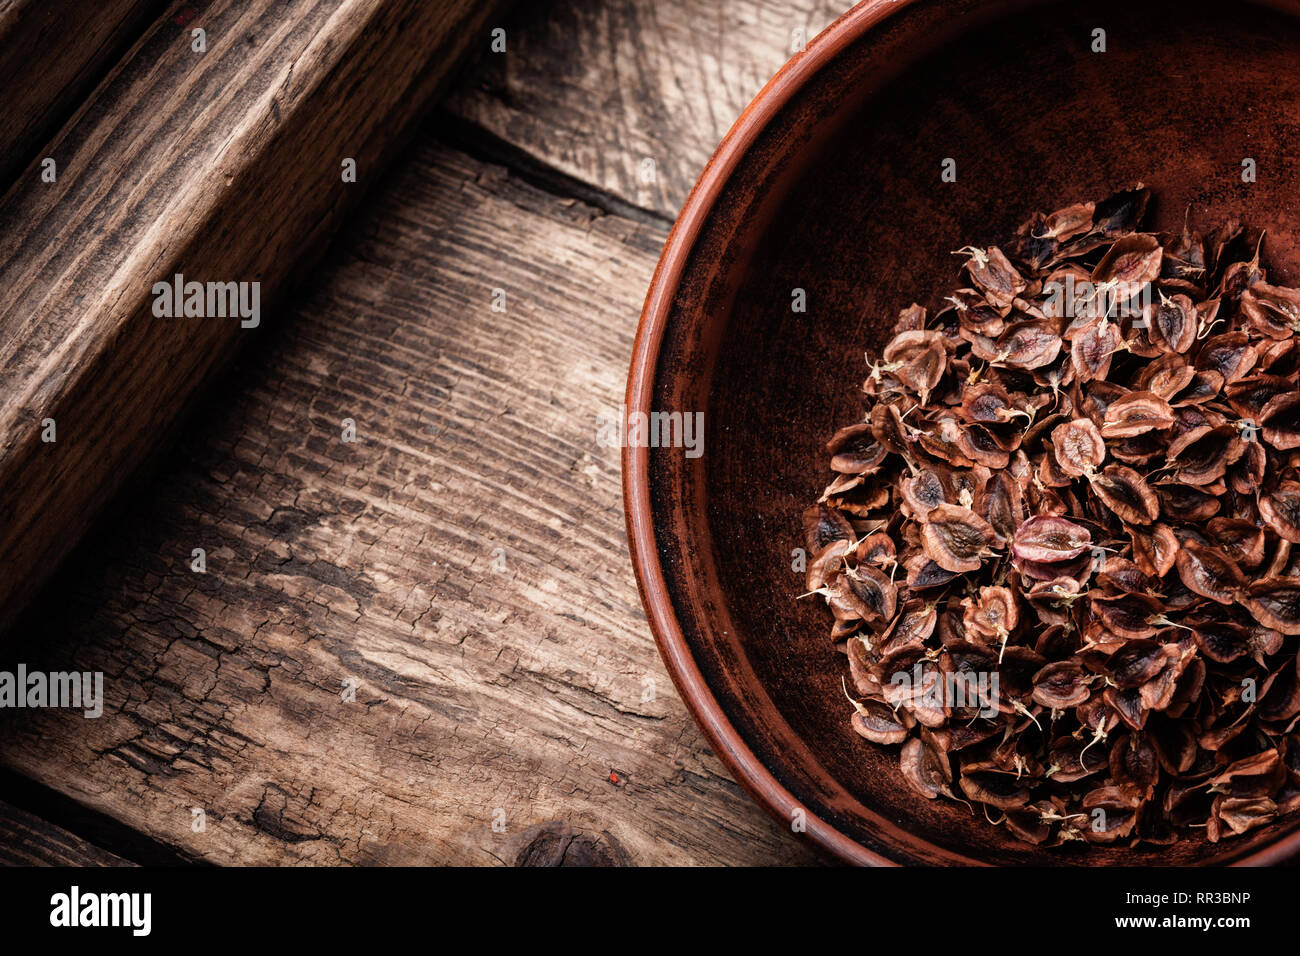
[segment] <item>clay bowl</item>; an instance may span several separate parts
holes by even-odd
[[[956,278],[955,248],[998,240],[1033,210],[1105,194],[1138,179],[1158,190],[1149,221],[1166,230],[1179,226],[1189,206],[1194,224],[1211,225],[1230,214],[1268,230],[1265,259],[1276,281],[1300,285],[1300,164],[1300,5],[1161,0],[1061,4],[1026,0],[871,0],[846,14],[781,71],[742,115],[700,178],[671,233],[646,301],[628,383],[628,411],[703,411],[706,423],[704,453],[692,459],[680,449],[628,448],[624,454],[625,496],[632,553],[649,620],[680,694],[735,777],[786,826],[803,809],[807,838],[844,860],[871,864],[1205,864],[1278,862],[1300,849],[1297,819],[1214,845],[1194,839],[1164,850],[1041,850],[1019,843],[958,804],[920,799],[900,783],[892,749],[878,748],[852,733],[839,683],[846,666],[827,638],[829,613],[812,601],[796,601],[803,579],[791,570],[791,550],[802,545],[799,514],[829,480],[823,443],[836,427],[857,420],[864,348],[878,347],[899,309],[915,300],[934,308],[935,277]],[[957,182],[939,182],[943,159],[956,159]],[[1242,159],[1258,162],[1258,182],[1242,183]],[[1106,29],[1107,53],[1090,50],[1096,27]],[[807,313],[790,309],[795,288],[806,290]]]

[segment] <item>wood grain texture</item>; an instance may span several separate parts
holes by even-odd
[[[792,54],[798,30],[809,40],[853,5],[849,0],[569,0],[528,6],[511,30],[508,56],[486,57],[476,83],[456,90],[449,107],[553,167],[640,206],[673,218],[720,140],[757,92]]]
[[[6,96],[0,116],[0,190],[9,186],[13,176],[36,156],[36,152],[81,103],[84,97],[167,5],[166,0],[11,0],[0,4],[0,88]]]
[[[617,449],[597,444],[597,415],[618,409],[640,301],[666,232],[535,188],[425,137],[340,249],[295,316],[257,336],[162,470],[81,549],[18,627],[29,668],[104,670],[107,705],[99,720],[57,710],[0,713],[0,762],[195,858],[222,863],[670,864],[807,862],[813,854],[765,816],[726,774],[677,700],[644,623],[626,554]],[[207,549],[207,574],[189,570],[195,547]],[[206,811],[206,832],[191,830],[192,807]],[[343,419],[355,420],[357,441],[342,441]],[[506,311],[493,311],[494,289],[505,290]],[[355,681],[355,702],[342,700],[344,681]]]
[[[361,179],[373,178],[407,126],[466,47],[483,36],[481,26],[495,6],[460,0],[432,4],[407,0],[212,0],[185,23],[160,19],[57,137],[47,151],[59,161],[58,182],[45,184],[31,168],[0,204],[0,357],[0,629],[12,617],[23,597],[53,567],[129,470],[158,439],[196,389],[245,334],[238,318],[157,318],[153,312],[153,284],[182,272],[188,281],[261,282],[261,307],[270,322],[278,287],[323,244],[362,189],[341,181],[342,158],[355,158]],[[43,420],[54,419],[58,441],[42,442]],[[194,29],[205,30],[206,52],[194,51]]]
[[[129,866],[133,864],[80,838],[24,810],[0,800],[0,866],[55,866],[108,867]]]

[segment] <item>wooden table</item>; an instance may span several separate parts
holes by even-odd
[[[848,0],[556,0],[524,6],[506,23],[506,52],[483,51],[409,148],[377,183],[322,265],[243,347],[234,368],[210,385],[176,441],[159,451],[30,606],[3,653],[4,668],[103,671],[107,704],[98,720],[65,710],[0,710],[0,861],[262,864],[795,864],[819,859],[758,809],[714,757],[673,690],[646,625],[625,551],[618,450],[597,443],[597,416],[618,410],[641,301],[672,219],[721,135],[798,42],[844,12]],[[206,573],[192,571],[193,549],[206,551]]]

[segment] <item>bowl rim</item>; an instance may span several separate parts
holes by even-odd
[[[659,556],[650,497],[649,448],[626,445],[622,450],[622,482],[629,551],[643,606],[661,656],[680,697],[712,747],[737,782],[777,821],[788,826],[796,809],[804,811],[806,826],[801,836],[846,863],[873,866],[900,866],[899,862],[867,848],[804,806],[755,754],[725,714],[687,644],[670,597]],[[813,38],[802,53],[794,54],[763,87],[724,136],[692,188],[671,229],[651,279],[635,337],[625,396],[625,413],[649,412],[668,318],[684,269],[713,207],[743,157],[780,110],[819,71],[876,25],[916,4],[920,0],[861,0]],[[1234,866],[1265,866],[1278,864],[1300,853],[1299,829],[1227,864]],[[1285,1],[1261,0],[1264,6],[1286,7]],[[988,865],[966,857],[974,865]]]

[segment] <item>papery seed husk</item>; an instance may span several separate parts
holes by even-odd
[[[952,777],[946,757],[940,755],[924,745],[920,739],[912,738],[903,745],[900,755],[900,766],[903,778],[914,791],[926,799],[934,799],[941,795],[948,795]]]
[[[1241,297],[1241,311],[1253,328],[1272,338],[1283,339],[1290,337],[1300,326],[1300,290],[1274,286],[1259,282],[1243,290]]]
[[[854,730],[867,739],[879,744],[900,744],[907,740],[909,733],[908,729],[887,705],[882,702],[867,700],[859,703],[865,712],[860,711],[853,714],[851,721]]]
[[[1180,294],[1160,302],[1149,325],[1151,338],[1163,351],[1178,355],[1186,354],[1195,342],[1197,326],[1195,303],[1185,295]]]
[[[1263,426],[1262,431],[1263,439],[1276,449],[1287,450],[1300,447],[1300,393],[1293,392],[1276,396],[1267,402],[1261,411],[1259,424]]]
[[[1121,239],[1114,243],[1099,263],[1092,276],[1093,283],[1116,281],[1138,284],[1154,281],[1159,275],[1163,252],[1154,236],[1144,235],[1132,235]]]
[[[807,550],[815,554],[819,552],[828,545],[838,540],[851,540],[855,537],[851,524],[839,511],[824,504],[818,504],[806,510],[803,515],[803,525]]]
[[[1080,418],[1058,426],[1052,431],[1052,445],[1058,466],[1066,475],[1078,478],[1101,467],[1106,455],[1105,442],[1100,432],[1090,419]]]
[[[979,287],[991,304],[1005,315],[1009,311],[1014,300],[1025,288],[1025,281],[999,248],[995,246],[987,249],[982,259],[972,256],[966,265],[972,281]]]
[[[1130,524],[1150,524],[1158,518],[1160,513],[1159,503],[1154,492],[1140,475],[1132,469],[1122,465],[1109,465],[1092,482],[1093,490],[1107,507],[1124,521]]]
[[[986,521],[969,509],[944,503],[936,506],[925,517],[921,538],[925,553],[943,569],[956,573],[960,573],[978,570],[994,538],[993,529]]]
[[[1065,561],[1075,558],[1087,551],[1091,544],[1091,535],[1087,528],[1063,518],[1051,516],[1036,516],[1029,519],[1017,529],[1011,549],[1017,558],[1040,563],[1051,563]]]
[[[1076,375],[1081,382],[1107,379],[1113,359],[1122,341],[1122,334],[1118,326],[1102,318],[1086,327],[1071,340],[1070,359]]]
[[[828,448],[832,474],[817,506],[804,515],[808,591],[825,598],[833,643],[846,653],[853,688],[851,722],[861,747],[899,747],[899,782],[925,797],[980,803],[986,819],[1048,852],[1073,844],[1156,846],[1184,839],[1227,840],[1300,809],[1300,669],[1293,641],[1300,628],[1300,291],[1268,284],[1261,234],[1232,221],[1203,234],[1188,217],[1179,233],[1153,233],[1140,225],[1151,192],[1140,183],[1100,202],[1067,204],[1029,217],[1008,242],[963,247],[965,281],[931,308],[905,306],[861,386],[865,415],[833,435]],[[1001,681],[992,709],[937,689],[991,674]],[[1091,810],[1106,811],[1102,826],[1091,826]]]
[[[1176,556],[1177,568],[1184,585],[1195,593],[1224,605],[1231,605],[1246,582],[1245,576],[1231,559],[1217,549],[1201,545],[1193,541],[1185,541]]]
[[[1154,430],[1162,430],[1171,427],[1174,422],[1173,410],[1165,400],[1150,392],[1132,392],[1115,401],[1108,406],[1100,431],[1105,438],[1120,438],[1133,437]]]
[[[1083,703],[1090,695],[1085,673],[1081,665],[1073,661],[1060,661],[1047,665],[1034,676],[1034,700],[1046,707],[1061,710]]]
[[[1259,622],[1286,635],[1300,634],[1300,577],[1269,577],[1250,583],[1245,589],[1242,603]]]
[[[827,445],[827,450],[832,453],[831,466],[832,470],[847,474],[858,474],[873,473],[884,460],[889,451],[876,441],[870,424],[866,422],[840,429]]]
[[[1176,395],[1190,384],[1197,374],[1196,369],[1187,363],[1182,355],[1164,355],[1144,367],[1133,379],[1133,385],[1139,391],[1148,391],[1166,401],[1172,401]]]
[[[1196,361],[1196,368],[1214,370],[1223,376],[1225,382],[1232,383],[1246,376],[1254,366],[1257,359],[1257,353],[1245,332],[1232,332],[1211,337],[1202,345]]]
[[[1059,353],[1063,341],[1050,321],[1035,320],[1016,323],[1008,327],[997,340],[994,361],[1021,369],[1030,370],[1040,368],[1053,362]]]
[[[1270,493],[1261,497],[1258,504],[1260,515],[1266,525],[1284,539],[1293,543],[1300,543],[1300,483],[1290,481],[1282,483]]]

